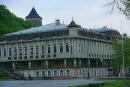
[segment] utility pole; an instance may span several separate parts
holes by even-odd
[[[123,78],[125,81],[125,66],[124,53],[124,40],[123,42],[124,38],[123,33],[122,31],[122,54],[123,66],[122,65],[123,71]],[[122,20],[121,22],[121,32],[122,30]]]

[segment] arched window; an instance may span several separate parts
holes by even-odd
[[[42,71],[42,77],[45,77],[45,71]]]
[[[51,77],[51,71],[48,71],[48,77]]]
[[[70,70],[67,70],[66,72],[66,76],[69,77],[70,75]]]
[[[40,75],[39,71],[36,71],[36,77],[40,77]]]
[[[63,70],[60,70],[60,76],[62,76],[63,78],[64,74]]]
[[[58,72],[56,71],[54,71],[54,76],[58,76]]]

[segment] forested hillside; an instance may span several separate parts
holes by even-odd
[[[16,16],[7,9],[6,6],[2,5],[0,5],[0,36],[8,33],[14,32],[28,28],[32,26],[33,26],[33,24],[27,21],[26,21],[23,19]]]

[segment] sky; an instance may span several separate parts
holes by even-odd
[[[60,19],[61,23],[69,24],[73,16],[74,21],[78,24],[85,28],[89,29],[92,28],[92,29],[96,28],[100,28],[104,26],[115,29],[122,33],[127,33],[130,37],[130,29],[129,31],[130,25],[130,20],[129,20],[118,10],[115,8],[111,13],[111,7],[103,6],[106,4],[112,1],[110,0],[0,0],[0,4],[4,4],[9,10],[17,16],[23,18],[24,18],[28,15],[33,6],[34,6],[38,13],[43,19],[43,25],[54,22],[56,19]],[[121,23],[122,25],[122,30],[121,27]]]

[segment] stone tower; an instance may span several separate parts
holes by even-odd
[[[26,20],[31,22],[36,26],[41,26],[42,24],[42,17],[40,17],[38,13],[36,11],[34,7],[33,7],[31,11],[28,15],[28,16],[25,17]]]

